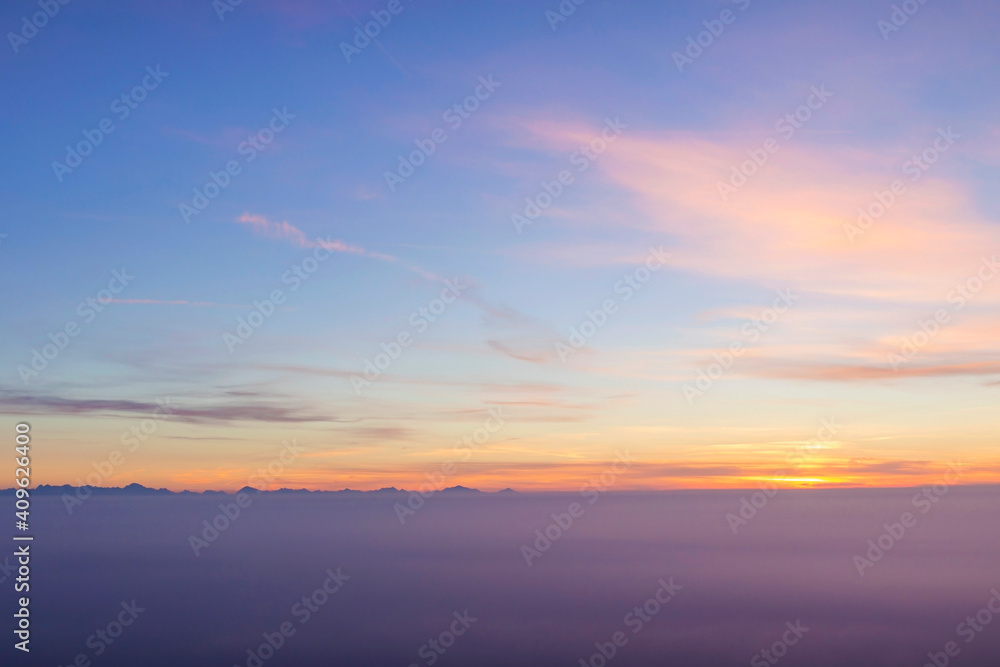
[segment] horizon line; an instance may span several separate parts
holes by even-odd
[[[580,489],[541,489],[522,491],[508,486],[498,490],[487,490],[459,485],[426,491],[389,486],[375,489],[317,489],[282,487],[275,489],[260,489],[246,485],[234,490],[206,489],[200,491],[188,489],[175,490],[164,487],[149,487],[137,482],[132,482],[123,486],[77,486],[70,484],[41,484],[27,489],[31,491],[70,490],[90,489],[94,491],[127,492],[151,492],[164,495],[168,494],[175,495],[187,494],[196,495],[212,494],[235,495],[247,491],[259,493],[316,493],[407,494],[418,493],[425,496],[447,493],[451,494],[474,493],[493,495],[514,493],[522,495],[556,495],[580,493]],[[835,484],[815,484],[807,486],[781,486],[773,484],[769,487],[698,487],[594,489],[602,495],[683,492],[688,491],[747,492],[800,490],[805,491],[830,490],[889,490],[920,489],[934,484],[882,486]],[[1000,487],[1000,482],[950,483],[948,488],[975,488]],[[20,487],[0,488],[0,494],[15,493]]]

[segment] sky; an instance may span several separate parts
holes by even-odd
[[[908,486],[936,482],[958,461],[966,483],[1000,482],[997,434],[1000,212],[994,195],[1000,184],[998,18],[990,2],[680,2],[488,3],[222,0],[52,3],[17,0],[1,9],[4,159],[0,168],[0,412],[9,434],[21,420],[32,425],[34,482],[235,490],[270,465],[272,488],[351,489],[464,485],[489,490],[574,490],[605,475],[617,489],[721,488],[757,486]]]

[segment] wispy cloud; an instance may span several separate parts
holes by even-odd
[[[491,348],[509,357],[519,360],[539,364],[543,364],[547,363],[555,358],[554,352],[550,349],[552,345],[542,346],[535,345],[532,350],[532,341],[506,341],[502,342],[491,338],[487,343]]]
[[[0,414],[91,415],[119,416],[124,415],[149,415],[166,412],[161,403],[121,399],[85,399],[46,395],[28,395],[0,389]],[[309,413],[300,408],[271,402],[259,401],[244,403],[232,402],[193,406],[168,401],[170,418],[183,422],[199,424],[247,421],[284,423],[299,422],[328,422],[337,420],[329,416]]]
[[[755,377],[797,380],[843,381],[886,380],[905,378],[923,378],[953,376],[979,376],[1000,374],[1000,362],[992,361],[984,361],[961,363],[950,363],[899,368],[898,370],[885,366],[848,365],[844,364],[797,362],[796,363],[772,361],[757,366],[749,365],[739,372]]]
[[[812,292],[901,303],[926,300],[976,269],[984,253],[990,257],[1000,246],[1000,229],[977,212],[965,186],[951,178],[941,167],[912,183],[899,169],[912,152],[910,145],[880,150],[830,143],[807,143],[805,139],[785,146],[746,185],[723,202],[718,185],[729,180],[733,164],[747,159],[748,139],[712,133],[670,132],[651,134],[624,134],[596,163],[597,175],[587,175],[619,189],[621,206],[636,206],[640,214],[630,224],[640,230],[664,234],[677,249],[672,266],[693,273],[766,285],[790,283]],[[523,120],[523,138],[560,155],[594,136],[595,130],[582,124]],[[843,227],[856,221],[858,208],[870,205],[874,191],[885,190],[894,179],[901,179],[908,189],[859,241],[851,244]],[[585,241],[578,256],[564,250],[550,259],[587,257],[592,246]]]
[[[242,224],[249,225],[255,233],[268,237],[285,240],[303,248],[320,248],[333,252],[355,254],[393,264],[398,264],[414,272],[428,280],[436,282],[443,282],[444,278],[415,265],[404,262],[394,256],[383,253],[369,251],[359,246],[350,244],[340,240],[318,238],[310,240],[302,230],[287,221],[276,222],[270,220],[263,216],[244,212],[236,221]]]

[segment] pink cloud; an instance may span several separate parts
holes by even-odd
[[[887,380],[901,378],[924,378],[950,376],[967,376],[996,375],[1000,374],[1000,362],[990,361],[905,367],[894,370],[890,367],[882,367],[815,363],[811,364],[799,362],[791,363],[784,363],[773,360],[765,366],[747,369],[745,375],[776,379],[834,381]]]
[[[799,290],[880,300],[921,302],[946,293],[955,282],[972,274],[982,259],[1000,249],[1000,230],[979,214],[964,186],[945,177],[943,168],[933,168],[913,183],[899,169],[912,152],[909,146],[887,154],[849,146],[808,144],[803,136],[785,142],[748,181],[724,202],[718,185],[728,181],[733,165],[748,160],[747,150],[760,147],[741,135],[681,133],[639,134],[627,129],[594,163],[596,174],[589,174],[621,189],[621,207],[636,207],[641,213],[629,225],[670,237],[676,250],[672,265],[691,272],[773,286],[797,285]],[[568,153],[600,135],[600,128],[543,121],[521,121],[519,141],[529,141],[558,153]],[[870,205],[876,191],[885,191],[896,178],[903,181],[907,189],[867,231],[852,244],[844,227],[856,222],[858,208]],[[622,225],[620,218],[609,225]]]

